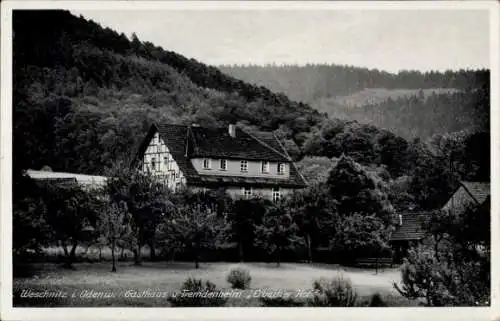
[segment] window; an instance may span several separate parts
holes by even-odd
[[[168,157],[164,157],[163,160],[164,160],[164,164],[168,169]]]
[[[264,173],[269,173],[269,162],[267,161],[263,161],[261,165],[261,172]]]
[[[151,167],[153,171],[156,170],[156,158],[153,157],[151,160]]]
[[[243,187],[242,190],[242,196],[244,199],[248,199],[251,198],[252,194],[252,190],[251,187]]]
[[[277,173],[280,175],[283,175],[285,170],[285,164],[283,163],[278,163],[277,169]]]
[[[168,155],[165,157],[167,161],[167,170],[172,170],[172,165],[173,159],[169,156],[171,155]]]
[[[276,187],[272,189],[272,198],[273,202],[278,202],[280,200],[281,196],[280,190],[279,187]]]
[[[203,159],[203,168],[206,169],[210,169],[211,167],[211,160],[209,159]]]
[[[241,172],[247,172],[248,170],[248,162],[246,160],[242,160],[244,161],[241,161],[240,168]]]
[[[224,170],[223,171],[227,170],[227,160],[225,159],[221,159],[220,162],[220,170]]]

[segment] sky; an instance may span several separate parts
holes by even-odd
[[[162,10],[151,11],[105,10],[82,11],[72,10],[73,14],[80,15],[125,34],[129,38],[134,31],[141,41],[149,41],[164,48],[211,65],[234,64],[289,64],[326,63],[360,66],[395,72],[405,69],[426,71],[467,68],[489,68],[489,27],[488,12],[479,10],[210,10]]]

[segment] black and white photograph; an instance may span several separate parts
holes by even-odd
[[[478,308],[488,321],[497,284],[492,284],[493,229],[491,211],[493,113],[498,73],[493,40],[499,33],[492,26],[493,11],[499,11],[496,1],[480,1],[478,6],[406,5],[396,1],[390,8],[329,3],[325,8],[305,2],[234,2],[175,5],[99,2],[88,1],[79,7],[66,3],[35,7],[17,6],[8,0],[8,13],[2,12],[2,26],[11,28],[10,40],[2,39],[2,58],[8,50],[8,67],[2,59],[2,75],[11,71],[8,89],[2,88],[2,224],[9,252],[2,251],[2,293],[10,292],[9,308],[171,308],[162,312],[192,308],[280,308],[292,315],[301,308],[392,308],[461,307]]]

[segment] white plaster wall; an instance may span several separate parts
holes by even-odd
[[[227,168],[226,170],[220,170],[220,159],[211,159],[211,169],[203,169],[203,158],[193,158],[191,161],[194,167],[200,174],[205,175],[237,176],[250,177],[262,177],[282,179],[289,179],[290,165],[289,163],[284,163],[284,174],[277,174],[278,162],[269,162],[269,169],[268,173],[264,173],[261,171],[262,161],[247,161],[248,167],[248,172],[241,172],[241,160],[228,159],[226,160]]]
[[[273,200],[272,199],[272,189],[271,187],[259,188],[252,188],[252,195],[259,196],[265,199]],[[227,193],[234,199],[239,199],[243,197],[242,191],[241,187],[232,186],[227,188]],[[282,188],[280,187],[281,198],[285,197],[293,192],[293,189],[287,188]]]

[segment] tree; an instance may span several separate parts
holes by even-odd
[[[61,185],[51,182],[46,182],[43,187],[42,197],[46,207],[45,216],[45,220],[52,230],[52,237],[63,249],[65,256],[65,267],[71,268],[76,257],[75,252],[79,243],[88,240],[93,237],[98,216],[98,210],[100,207],[100,202],[93,192],[87,191],[76,185]]]
[[[134,264],[141,265],[141,249],[148,241],[154,258],[154,242],[157,230],[161,217],[170,213],[170,193],[166,185],[150,173],[143,172],[136,168],[130,167],[128,162],[117,162],[113,168],[108,169],[106,190],[110,198],[110,203],[120,204],[125,201],[131,218],[129,222],[133,242]]]
[[[428,237],[422,245],[410,251],[401,269],[402,280],[400,284],[394,284],[395,289],[408,299],[424,298],[428,306],[488,306],[490,301],[490,262],[491,248],[489,236],[490,232],[490,217],[489,200],[482,206],[470,206],[462,213],[445,212],[433,217],[427,225]]]
[[[339,218],[336,223],[334,235],[330,243],[330,247],[332,252],[348,262],[360,257],[379,257],[388,252],[389,248],[388,242],[390,234],[390,228],[387,227],[382,220],[375,215],[363,215],[356,213],[351,215]]]
[[[35,181],[22,173],[13,172],[13,193],[12,242],[14,271],[19,263],[24,263],[33,254],[41,254],[43,245],[48,245],[50,241],[51,229],[46,222],[45,209],[45,204],[42,197],[40,188]]]
[[[239,259],[241,263],[244,259],[244,253],[245,249],[251,249],[255,239],[255,229],[257,225],[261,224],[263,216],[264,216],[266,209],[265,201],[257,198],[247,200],[243,199],[237,200],[234,203],[232,211],[228,212],[227,216],[227,220],[230,225],[230,238],[236,241],[238,245]]]
[[[217,210],[217,204],[210,194],[202,192],[194,193],[186,190],[177,195],[176,210],[167,224],[170,224],[169,237],[180,241],[193,255],[195,264],[195,268],[199,268],[199,262],[201,250],[205,248],[213,248],[218,235],[222,230],[224,219],[222,215]]]
[[[99,229],[107,244],[111,247],[112,261],[112,272],[116,272],[115,255],[116,244],[130,234],[130,227],[129,222],[131,218],[125,201],[121,201],[119,202],[110,202],[102,213],[100,220]]]
[[[312,262],[312,256],[313,248],[321,243],[325,235],[330,239],[333,224],[337,213],[336,210],[335,201],[329,196],[324,184],[310,185],[307,189],[293,193],[286,202],[286,206],[289,210],[294,221],[298,226],[300,235],[304,236],[304,241],[307,248],[307,258],[308,262]]]
[[[392,214],[394,210],[380,181],[375,179],[372,175],[368,174],[361,165],[357,164],[352,158],[343,155],[339,160],[336,167],[331,170],[327,183],[331,197],[337,201],[337,208],[338,212],[342,217],[354,213],[369,215],[374,214],[383,220],[386,224],[390,223]]]
[[[265,249],[270,254],[274,254],[277,265],[279,268],[281,260],[281,254],[284,250],[291,249],[295,249],[303,244],[302,240],[298,235],[298,227],[293,220],[292,216],[285,211],[285,206],[282,204],[275,204],[274,206],[270,206],[264,215],[262,224],[257,226],[256,231],[257,238],[256,239],[257,245]]]

